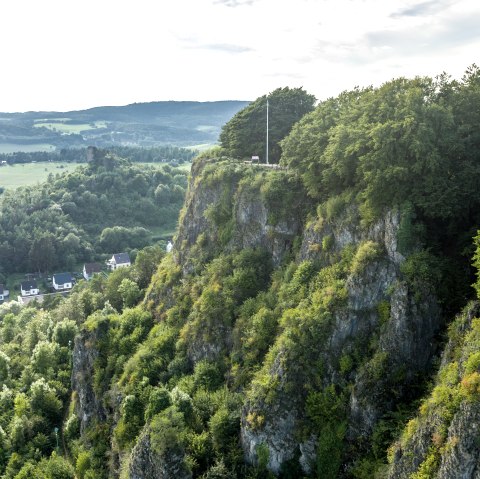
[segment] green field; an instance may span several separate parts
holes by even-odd
[[[39,162],[35,163],[18,164],[0,167],[0,187],[11,189],[27,185],[33,185],[45,181],[50,173],[54,174],[59,173],[70,172],[77,168],[80,165],[76,163],[54,162]]]
[[[49,151],[55,151],[55,146],[48,144],[26,144],[4,143],[0,143],[0,153],[6,154],[18,152],[26,152]]]
[[[57,131],[64,134],[80,134],[82,131],[95,129],[100,128],[105,128],[107,125],[105,121],[96,121],[92,123],[74,124],[68,124],[63,121],[57,120],[55,121],[35,121],[34,127],[38,128],[40,127],[44,127],[53,131]]]
[[[209,143],[205,143],[201,144],[197,144],[184,147],[192,150],[196,150],[201,151],[199,152],[205,151],[214,147],[218,145],[216,144]]]

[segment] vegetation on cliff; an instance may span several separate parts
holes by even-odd
[[[465,450],[477,454],[468,464],[478,467],[478,444],[474,424],[478,425],[480,407],[478,318],[474,301],[454,322],[452,318],[474,297],[471,257],[479,268],[480,240],[472,241],[480,225],[479,163],[480,72],[473,66],[461,81],[422,78],[394,80],[376,89],[355,90],[326,101],[301,119],[281,143],[283,169],[269,169],[224,158],[195,160],[173,252],[163,257],[150,282],[154,253],[145,252],[132,270],[117,271],[108,278],[80,284],[68,299],[49,309],[1,307],[0,379],[4,384],[0,399],[1,472],[5,479],[20,479],[35,471],[49,479],[60,475],[50,471],[63,467],[63,477],[98,478],[120,477],[280,478],[452,478]],[[59,428],[61,444],[56,448],[54,426]]]

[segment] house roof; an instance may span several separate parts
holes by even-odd
[[[117,254],[114,254],[113,257],[116,264],[120,264],[131,263],[131,261],[128,253],[121,253]]]
[[[21,289],[27,291],[27,290],[38,289],[37,284],[35,280],[27,280],[29,281],[25,281],[21,282]]]
[[[86,263],[84,266],[86,274],[89,275],[94,274],[92,273],[97,273],[101,272],[101,270],[102,266],[98,263]]]
[[[73,280],[73,278],[71,274],[69,273],[58,273],[53,275],[53,280],[56,284],[60,284],[71,283]]]

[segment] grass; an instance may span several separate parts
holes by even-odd
[[[176,233],[177,232],[176,227],[150,227],[149,230],[151,233],[151,240],[152,242],[157,241],[161,239],[165,239],[164,240],[172,238]]]
[[[55,145],[41,143],[35,144],[27,144],[5,143],[0,143],[0,153],[5,154],[13,153],[18,152],[26,152],[49,151],[55,151]]]
[[[184,148],[187,148],[193,150],[203,151],[208,150],[216,146],[218,146],[217,144],[209,143],[203,143],[205,144],[200,144],[187,146]]]
[[[8,189],[14,189],[21,186],[32,185],[45,181],[50,173],[55,174],[60,173],[70,172],[77,168],[80,165],[76,163],[56,162],[39,162],[35,163],[18,164],[5,166],[0,167],[0,187]]]
[[[37,128],[44,127],[53,131],[57,131],[64,134],[80,134],[82,131],[95,129],[100,128],[105,128],[107,125],[105,121],[96,121],[92,123],[76,124],[69,124],[62,121],[56,120],[58,121],[46,121],[36,122],[33,127]]]

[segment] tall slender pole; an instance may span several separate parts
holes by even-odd
[[[269,162],[269,143],[268,145],[269,139],[269,103],[268,98],[267,96],[267,100],[266,119],[266,163],[268,166]]]

